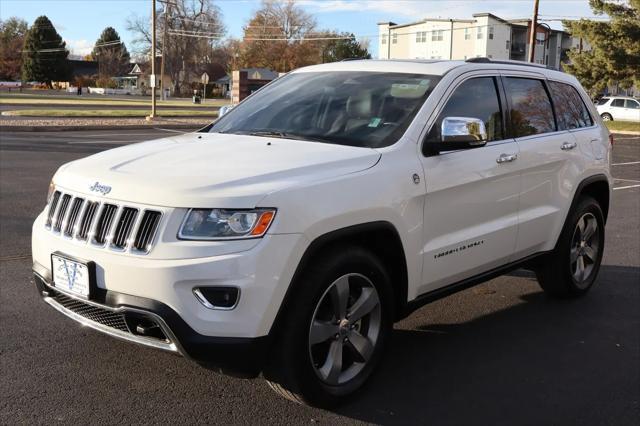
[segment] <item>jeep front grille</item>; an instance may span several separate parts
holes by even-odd
[[[111,201],[109,202],[94,201],[57,190],[52,196],[47,214],[46,228],[55,233],[69,239],[119,251],[125,251],[137,254],[145,254],[149,252],[154,242],[155,236],[160,224],[162,214],[159,210],[141,208],[120,205]]]

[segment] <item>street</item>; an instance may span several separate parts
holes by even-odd
[[[31,276],[30,239],[32,222],[44,206],[48,182],[60,164],[127,143],[175,135],[175,130],[150,129],[137,131],[119,129],[109,131],[45,132],[0,132],[0,424],[38,423],[87,424],[149,423],[176,424],[214,423],[219,424],[301,423],[348,424],[358,423],[395,424],[482,424],[637,425],[640,415],[640,136],[616,135],[612,168],[616,181],[607,227],[606,249],[599,280],[586,298],[561,302],[546,298],[530,272],[518,271],[425,306],[395,326],[394,336],[381,370],[357,398],[332,412],[296,405],[275,395],[262,379],[242,380],[219,375],[173,355],[123,342],[79,326],[40,301]]]

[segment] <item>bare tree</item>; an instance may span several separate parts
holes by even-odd
[[[197,73],[206,64],[210,63],[215,52],[219,47],[226,31],[222,21],[222,13],[212,0],[172,0],[167,14],[163,10],[158,11],[158,33],[162,34],[167,25],[167,40],[159,40],[156,55],[163,51],[165,52],[165,72],[171,79],[175,93],[179,94],[192,86],[191,82],[198,77]],[[151,35],[149,18],[134,16],[128,20],[128,29],[137,35],[134,41],[134,46],[137,52],[150,55]]]
[[[241,61],[243,66],[255,66],[264,67],[283,72],[302,66],[317,63],[323,45],[318,41],[307,40],[314,37],[317,24],[315,18],[306,12],[292,0],[281,1],[273,0],[263,0],[261,7],[250,20],[244,31],[243,47],[240,53]]]

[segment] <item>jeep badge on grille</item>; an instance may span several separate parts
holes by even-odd
[[[98,192],[102,194],[102,195],[106,195],[112,190],[111,186],[101,184],[98,182],[96,182],[88,188],[94,192]]]

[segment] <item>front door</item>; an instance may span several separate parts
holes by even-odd
[[[517,215],[520,178],[517,165],[519,152],[517,143],[506,136],[503,110],[504,100],[498,89],[499,80],[496,76],[476,75],[459,80],[441,110],[425,141],[427,148],[430,141],[440,140],[439,130],[444,117],[465,117],[478,118],[485,122],[489,141],[484,147],[446,152],[430,155],[428,147],[422,160],[426,178],[426,197],[424,215],[424,233],[422,285],[418,293],[425,293],[483,272],[509,262],[514,251],[518,224]]]

